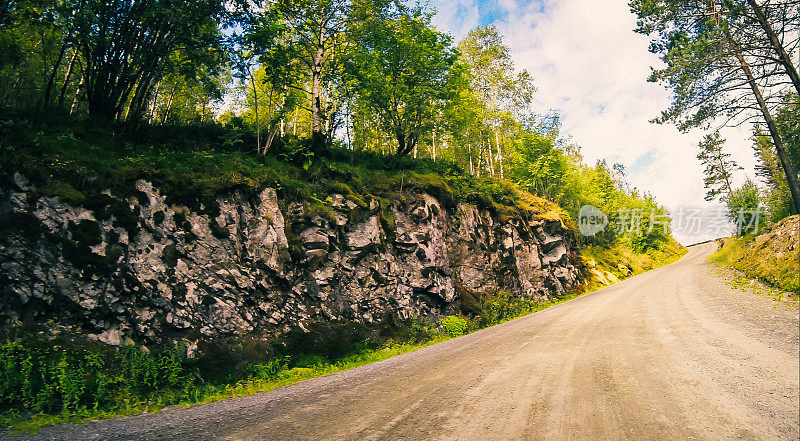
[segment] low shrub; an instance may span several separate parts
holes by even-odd
[[[269,364],[274,357],[272,342],[266,339],[250,338],[229,338],[200,342],[198,345],[197,374],[202,381],[214,384],[234,383],[248,377],[251,367]]]
[[[521,297],[502,292],[477,292],[460,289],[460,310],[465,316],[469,317],[472,323],[472,327],[478,329],[490,326],[536,311],[542,307],[542,303],[534,299]]]
[[[467,329],[467,321],[463,318],[458,316],[452,315],[454,316],[447,316],[440,320],[440,325],[444,331],[448,334],[453,337],[457,337],[463,335]]]
[[[409,340],[413,343],[419,344],[430,340],[434,338],[435,333],[430,324],[422,320],[418,319],[411,319],[409,327],[410,330],[409,335]]]
[[[374,333],[375,329],[364,324],[351,322],[339,323],[313,322],[302,324],[309,331],[307,332],[297,329],[285,336],[280,343],[275,346],[276,353],[280,356],[288,356],[295,360],[292,364],[297,366],[297,360],[302,356],[318,356],[325,360],[335,360],[362,349],[373,347],[377,344]]]
[[[177,347],[144,353],[140,348],[129,346],[117,350],[98,343],[88,343],[61,338],[52,341],[33,337],[14,338],[10,337],[0,344],[0,412],[15,409],[28,409],[34,412],[54,413],[114,407],[133,402],[144,402],[156,399],[177,402],[196,384],[194,361],[186,358],[184,348]]]

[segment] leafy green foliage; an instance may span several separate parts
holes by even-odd
[[[599,271],[608,271],[620,280],[658,267],[676,260],[686,253],[686,249],[675,241],[671,239],[657,247],[648,247],[636,246],[630,239],[622,240],[610,245],[599,246],[595,245],[586,246],[582,251],[584,262],[592,262]],[[587,279],[591,280],[591,275],[587,275]]]
[[[487,115],[489,119],[501,118],[500,113],[504,111],[515,111],[521,113],[528,107],[534,91],[530,74],[525,70],[515,72],[514,64],[509,49],[504,43],[501,35],[495,26],[490,26],[475,29],[469,32],[465,38],[459,42],[458,47],[462,62],[468,70],[472,89],[477,93],[483,104],[492,115]],[[495,127],[500,121],[492,121]]]
[[[797,182],[797,171],[788,157],[781,132],[773,117],[775,106],[791,85],[800,94],[800,77],[788,54],[798,42],[797,32],[800,14],[797,8],[787,8],[784,4],[749,0],[701,1],[677,0],[631,0],[629,5],[638,18],[636,32],[653,36],[650,51],[660,55],[665,66],[653,69],[649,81],[663,83],[673,91],[671,106],[654,121],[659,123],[674,122],[682,132],[695,127],[707,128],[717,120],[728,126],[738,126],[751,120],[756,112],[770,133],[795,205],[795,210],[800,210],[800,188]],[[713,170],[709,176],[712,180],[721,175]]]
[[[764,201],[768,208],[770,217],[773,222],[777,222],[789,216],[797,213],[780,160],[776,153],[772,138],[759,127],[754,130],[753,146],[758,160],[756,167],[756,173],[767,187],[764,196]],[[795,170],[800,170],[800,100],[797,94],[788,94],[783,97],[782,104],[778,110],[775,121],[781,136],[784,141],[788,159],[792,164]]]
[[[330,101],[322,96],[324,91],[331,95],[335,94],[335,83],[340,77],[340,64],[338,47],[342,45],[342,35],[348,2],[341,0],[279,0],[265,2],[248,16],[245,34],[241,41],[262,64],[261,68],[264,72],[266,81],[271,85],[270,101],[267,108],[280,108],[278,114],[271,117],[273,125],[281,115],[294,108],[297,98],[296,94],[288,89],[310,95],[309,107],[311,123],[312,150],[323,154],[331,133],[324,131],[324,122],[334,117],[336,109],[335,100]],[[254,90],[256,79],[252,78]]]
[[[14,25],[0,31],[0,49],[12,56],[0,62],[0,76],[4,90],[1,96],[3,103],[25,108],[38,107],[56,107],[75,114],[84,102],[85,109],[90,116],[108,120],[117,119],[139,122],[158,93],[157,85],[171,89],[169,101],[171,107],[176,91],[178,79],[198,86],[201,80],[217,77],[226,57],[220,46],[221,33],[219,25],[224,12],[223,3],[213,0],[188,2],[144,1],[109,2],[94,0],[28,1],[13,2],[11,19]],[[212,100],[219,87],[210,87],[203,94]],[[23,57],[15,57],[19,53],[28,53]],[[5,46],[6,40],[14,43]],[[207,82],[202,86],[214,86]]]
[[[333,149],[329,158],[312,156],[306,149],[293,150],[291,140],[271,155],[258,156],[242,152],[208,148],[225,136],[216,134],[210,139],[199,138],[191,140],[198,148],[157,137],[144,139],[136,143],[126,136],[114,136],[112,130],[98,125],[13,114],[0,115],[0,122],[4,129],[0,134],[0,158],[4,164],[0,176],[7,180],[17,171],[35,182],[43,194],[54,196],[92,208],[104,199],[100,193],[108,187],[120,195],[132,194],[138,179],[149,179],[171,200],[198,209],[201,204],[208,210],[214,210],[216,197],[223,192],[238,189],[254,192],[268,187],[275,188],[283,197],[305,201],[310,211],[330,212],[329,196],[335,193],[343,194],[359,206],[366,207],[370,199],[382,200],[387,225],[392,223],[388,209],[391,201],[402,191],[427,192],[451,208],[458,202],[471,202],[506,216],[518,216],[522,211],[531,209],[531,203],[512,183],[467,175],[452,163]],[[557,211],[557,207],[538,199],[534,204],[544,211]]]
[[[647,248],[659,248],[670,240],[665,209],[655,202],[652,197],[629,188],[625,180],[624,170],[620,164],[615,164],[610,167],[602,160],[591,167],[584,165],[578,146],[566,145],[558,136],[558,121],[548,123],[528,123],[522,126],[513,142],[515,147],[508,172],[510,180],[529,192],[545,197],[562,207],[569,217],[576,218],[582,205],[591,205],[597,207],[609,217],[609,223],[603,232],[591,237],[578,236],[579,241],[584,244],[609,245],[621,240],[641,251]]]
[[[727,119],[726,123],[739,124],[750,115],[742,110],[748,106],[757,110],[756,99],[739,57],[767,61],[763,63],[750,63],[751,76],[755,77],[753,86],[761,89],[763,94],[778,91],[782,88],[771,89],[787,73],[774,58],[769,59],[778,48],[773,46],[761,25],[752,17],[757,14],[752,7],[758,3],[742,0],[721,1],[657,0],[631,0],[628,5],[637,16],[636,32],[652,36],[650,51],[660,56],[665,65],[653,69],[649,81],[663,83],[674,92],[671,106],[657,118],[657,122],[675,122],[682,131],[706,125],[718,117]],[[790,43],[796,38],[792,34],[796,28],[797,11],[778,4],[765,3],[758,8],[766,12],[774,30]],[[789,24],[794,18],[795,24]]]
[[[463,335],[467,329],[467,321],[463,318],[458,316],[452,315],[453,316],[448,316],[440,320],[440,325],[444,331],[448,334],[453,337],[457,337]]]
[[[423,343],[433,339],[435,332],[429,324],[424,321],[417,319],[412,319],[410,322],[409,333],[410,341],[416,344]]]
[[[575,166],[572,159],[558,149],[555,130],[545,134],[533,130],[521,130],[515,140],[516,148],[513,153],[509,177],[521,186],[536,194],[559,203],[563,203],[565,198],[569,197],[571,173],[575,172]]]
[[[705,167],[704,173],[705,175],[704,182],[707,192],[705,199],[709,201],[719,197],[723,202],[732,191],[731,185],[732,171],[740,168],[736,162],[730,159],[730,154],[724,152],[722,148],[724,144],[725,140],[720,137],[719,131],[715,131],[712,135],[707,135],[699,144],[699,152],[697,157]]]
[[[754,182],[748,179],[742,186],[732,191],[726,201],[728,209],[728,216],[737,226],[737,233],[741,235],[745,235],[749,233],[758,233],[765,222],[765,218],[761,212],[761,202],[760,191]]]
[[[350,37],[353,41],[346,56],[346,71],[351,79],[351,84],[359,99],[373,112],[385,133],[397,141],[397,155],[406,155],[413,151],[423,133],[427,131],[434,115],[436,106],[449,100],[454,93],[451,83],[452,67],[456,60],[456,54],[450,46],[450,37],[433,29],[430,24],[432,15],[419,7],[409,8],[399,3],[368,0],[355,2],[353,17],[351,21]]]
[[[460,289],[460,308],[462,313],[470,318],[470,329],[479,329],[501,323],[539,310],[542,306],[542,302],[536,299],[519,297],[505,292],[475,292],[468,290]]]
[[[55,413],[124,406],[128,402],[139,402],[159,399],[170,404],[186,398],[188,392],[196,382],[192,360],[185,359],[185,352],[180,347],[149,353],[129,345],[117,351],[100,344],[89,344],[63,339],[49,341],[29,336],[8,338],[0,346],[0,412],[15,409],[28,409],[34,412]]]

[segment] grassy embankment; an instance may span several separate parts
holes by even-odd
[[[800,293],[800,272],[798,236],[800,232],[798,228],[800,216],[796,215],[785,218],[780,222],[769,227],[759,236],[734,237],[722,239],[720,243],[720,248],[708,258],[724,267],[733,268],[741,272],[747,277],[757,279],[776,289],[795,294]]]
[[[214,198],[221,192],[236,189],[255,191],[270,185],[285,199],[303,200],[311,212],[330,215],[328,196],[338,192],[362,207],[375,200],[381,205],[383,226],[392,231],[394,224],[388,205],[400,190],[431,193],[447,206],[464,201],[489,209],[500,221],[525,213],[543,217],[570,219],[557,205],[520,191],[510,182],[468,176],[449,163],[391,157],[334,149],[329,158],[317,158],[308,165],[307,156],[297,157],[290,148],[262,158],[240,150],[243,141],[224,132],[203,134],[178,142],[170,132],[156,132],[135,141],[112,133],[110,129],[73,121],[39,121],[17,117],[0,118],[0,179],[9,181],[17,170],[37,185],[40,195],[53,196],[95,210],[108,210],[94,205],[102,191],[109,188],[121,196],[133,190],[136,179],[149,179],[158,185],[173,202],[214,210]],[[380,332],[346,328],[343,332],[318,332],[321,342],[289,348],[282,342],[264,350],[272,355],[269,361],[252,362],[243,356],[245,343],[216,353],[217,360],[187,358],[182,348],[146,348],[131,346],[119,350],[68,336],[49,337],[33,332],[20,333],[7,329],[0,350],[0,424],[14,430],[33,431],[50,424],[157,411],[165,406],[204,403],[273,389],[323,375],[372,363],[550,307],[603,286],[595,282],[582,290],[544,303],[500,293],[462,293],[461,314],[438,320],[389,324]],[[670,242],[638,252],[621,242],[608,247],[589,247],[583,251],[602,270],[622,279],[678,258],[681,250]],[[221,373],[213,369],[225,357],[238,359],[236,370]]]
[[[451,162],[391,156],[333,148],[327,158],[315,158],[297,147],[299,140],[291,140],[271,154],[263,156],[253,155],[242,145],[245,141],[223,130],[185,131],[194,137],[184,137],[167,128],[153,128],[132,138],[91,122],[79,122],[66,119],[43,121],[0,113],[0,180],[8,181],[17,170],[36,184],[42,195],[58,197],[71,203],[97,209],[92,205],[103,190],[111,189],[117,196],[127,196],[135,191],[134,183],[139,179],[149,180],[165,193],[169,202],[180,203],[196,209],[215,210],[217,195],[235,189],[257,191],[266,187],[275,188],[283,199],[304,201],[310,213],[333,217],[328,197],[335,193],[342,194],[359,206],[366,207],[371,199],[377,201],[383,209],[385,228],[394,229],[389,206],[401,191],[429,193],[450,209],[457,202],[472,203],[489,210],[501,220],[519,216],[524,212],[546,217],[567,217],[557,205],[519,190],[511,182],[466,174]]]
[[[589,292],[607,286],[608,282],[613,283],[676,261],[686,254],[687,250],[673,239],[670,238],[656,247],[638,251],[628,243],[615,243],[609,246],[588,246],[582,249],[581,253],[589,271]],[[596,269],[596,273],[592,274],[591,268]]]

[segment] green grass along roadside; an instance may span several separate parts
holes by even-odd
[[[301,366],[290,367],[280,359],[263,366],[252,366],[249,378],[229,384],[200,384],[185,392],[182,398],[177,399],[174,394],[156,394],[146,402],[125,400],[117,401],[117,407],[105,409],[82,408],[75,410],[66,410],[60,413],[34,413],[17,410],[0,414],[0,426],[12,431],[34,433],[44,427],[60,423],[78,423],[86,421],[157,412],[170,405],[190,406],[269,391],[310,379],[377,362],[531,314],[609,286],[595,281],[584,287],[582,291],[569,294],[544,303],[498,295],[484,299],[483,317],[447,316],[435,324],[426,325],[420,322],[413,323],[411,332],[418,341],[395,342],[391,340],[377,348],[360,349],[333,361],[328,361],[318,357],[306,357]],[[676,261],[685,254],[686,250],[678,245],[666,250],[653,250],[649,253],[636,253],[618,245],[610,250],[589,249],[585,257],[594,259],[602,270],[616,272],[621,280]],[[626,265],[631,271],[620,271],[620,264]],[[620,252],[614,259],[613,252]]]
[[[580,251],[590,277],[590,288],[598,289],[608,285],[608,282],[612,282],[645,272],[677,260],[687,252],[686,248],[671,238],[659,247],[636,252],[630,244],[622,243],[614,243],[609,246],[588,246]]]
[[[800,220],[800,216],[794,215],[768,227],[763,234],[757,236],[731,237],[718,240],[720,246],[717,251],[709,256],[709,260],[721,266],[735,269],[749,278],[756,279],[773,288],[787,292],[796,294],[800,293],[800,265],[798,239],[798,224]]]
[[[735,269],[748,278],[758,280],[775,289],[796,294],[800,291],[800,274],[799,276],[797,253],[794,257],[794,261],[787,259],[778,259],[774,257],[757,255],[750,250],[748,246],[747,238],[729,238],[725,240],[725,245],[709,256],[709,260],[721,266]],[[741,285],[741,280],[736,284]]]

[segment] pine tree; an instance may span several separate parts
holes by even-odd
[[[731,179],[733,172],[737,169],[741,169],[736,162],[730,159],[730,154],[723,152],[723,147],[725,140],[721,138],[720,133],[717,131],[710,135],[707,135],[698,145],[700,150],[697,157],[705,166],[704,175],[705,173],[704,184],[707,191],[705,199],[709,201],[718,198],[724,202],[732,192]]]

